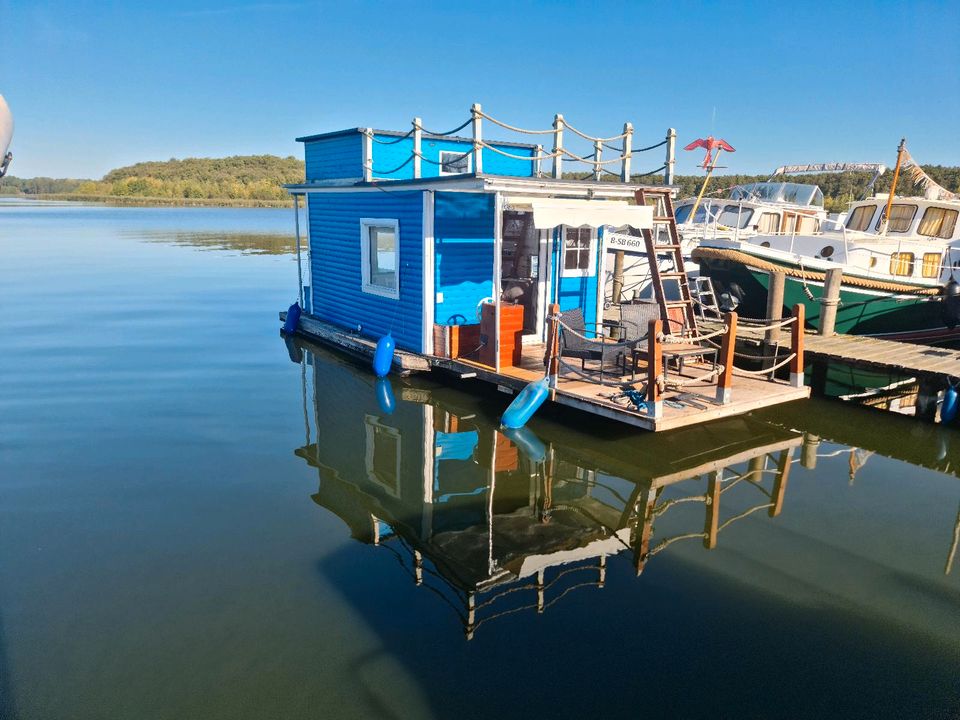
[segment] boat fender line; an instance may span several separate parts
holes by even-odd
[[[372,363],[372,367],[377,377],[382,378],[386,377],[389,373],[392,365],[395,352],[395,342],[390,332],[380,338],[377,344]]]
[[[547,376],[526,385],[511,403],[501,418],[502,425],[507,428],[515,429],[522,428],[548,397],[550,390],[550,385]]]
[[[958,409],[958,394],[956,388],[951,384],[945,392],[940,411],[940,415],[941,423],[945,424],[953,422],[957,415]]]
[[[288,309],[283,329],[284,334],[290,335],[296,332],[302,312],[301,308],[298,303],[293,303]]]
[[[378,404],[380,409],[384,415],[392,415],[396,406],[395,398],[390,381],[384,377],[379,377],[376,382],[376,395]]]
[[[790,277],[809,281],[824,282],[826,273],[810,270],[800,270],[770,262],[741,251],[729,249],[705,247],[701,246],[692,251],[691,256],[692,260],[727,260],[750,266],[759,270],[781,272]],[[937,296],[942,292],[940,287],[919,287],[899,283],[863,278],[852,275],[843,275],[843,284],[845,285],[895,294],[922,295]]]

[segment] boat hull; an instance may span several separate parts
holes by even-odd
[[[942,315],[942,303],[928,296],[893,295],[844,284],[841,289],[835,324],[837,333],[869,336],[925,344],[960,342],[960,327],[952,329],[946,327]],[[699,258],[702,274],[710,277],[718,293],[734,288],[741,300],[736,312],[746,317],[764,318],[767,313],[768,272],[734,260],[713,258]],[[804,304],[809,327],[819,327],[821,307],[819,300],[823,292],[823,282],[803,281],[789,275],[785,276],[784,307],[789,308],[797,304]],[[798,266],[783,265],[785,269],[799,270]],[[807,289],[815,299],[808,297]]]

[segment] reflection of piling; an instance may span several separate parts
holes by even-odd
[[[719,512],[721,488],[721,475],[722,471],[715,471],[710,474],[709,479],[706,503],[706,513],[704,533],[704,547],[708,549],[713,549],[717,546],[719,523]]]
[[[812,470],[816,468],[817,462],[817,452],[821,441],[819,437],[809,433],[804,434],[801,456],[801,464],[804,468]]]

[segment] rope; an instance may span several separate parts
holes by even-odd
[[[647,172],[638,174],[634,173],[631,174],[631,177],[643,177],[647,176],[663,171],[666,167],[666,165],[663,165],[658,168]]]
[[[419,126],[421,131],[427,135],[438,136],[448,136],[460,131],[472,122],[472,117],[458,127],[446,132],[436,132],[430,131],[426,129],[421,125]]]
[[[519,133],[524,134],[541,135],[552,134],[556,131],[554,129],[544,130],[531,130],[509,125],[488,115],[480,110],[478,115],[508,130]]]
[[[566,148],[560,148],[560,151],[574,160],[594,165],[603,165],[622,162],[623,158],[621,157],[612,158],[607,160],[596,160],[595,155],[582,157],[577,155]]]
[[[709,248],[700,246],[692,251],[691,258],[695,260],[702,259],[723,259],[741,263],[764,271],[782,272],[788,276],[804,280],[825,281],[825,273],[815,271],[799,270],[770,262],[737,250],[716,248]],[[940,287],[919,288],[906,284],[863,278],[852,275],[844,275],[843,284],[894,294],[923,295],[931,296],[940,294]]]
[[[617,135],[609,137],[599,137],[589,136],[568,123],[564,119],[563,124],[563,129],[567,129],[584,139],[594,142],[599,141],[603,143],[624,138],[627,133],[621,133]]]
[[[399,137],[394,140],[388,141],[378,140],[375,134],[371,132],[370,136],[373,142],[384,145],[391,145],[396,144],[408,138],[414,133],[414,129],[412,129],[405,134]]]
[[[791,361],[797,356],[796,353],[791,353],[781,361],[769,368],[757,370],[747,370],[742,368],[734,367],[733,370],[738,373],[745,375],[759,376],[760,375],[771,374]]]
[[[379,175],[387,175],[392,174],[403,168],[413,160],[414,156],[412,153],[411,156],[407,158],[408,159],[398,166],[392,169],[388,170],[378,170],[371,168],[371,173]]]
[[[490,145],[482,140],[481,145],[485,148],[509,158],[520,160],[534,161],[555,158],[559,156],[562,152],[558,151],[553,153],[530,156],[525,156],[517,155],[503,151]]]
[[[794,323],[796,319],[791,317],[784,320],[771,322],[769,324],[761,325],[755,325],[751,324],[744,328],[755,332],[766,331],[783,328]]]
[[[631,154],[636,153],[640,153],[644,152],[661,147],[667,144],[667,139],[666,139],[656,144],[647,147],[636,149],[630,149]]]

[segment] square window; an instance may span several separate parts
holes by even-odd
[[[395,299],[399,297],[399,225],[397,219],[361,219],[361,251],[362,291]]]
[[[439,175],[450,175],[467,174],[472,171],[472,151],[459,152],[453,151],[439,151]]]
[[[594,274],[595,262],[594,244],[595,231],[588,227],[576,228],[564,227],[563,232],[563,246],[564,250],[563,271],[563,276],[589,276]]]

